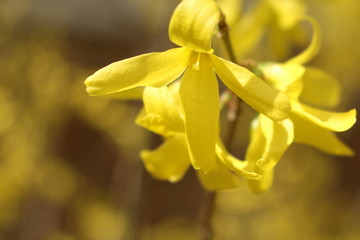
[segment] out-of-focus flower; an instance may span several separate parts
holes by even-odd
[[[315,21],[310,19],[315,29],[313,40],[309,47],[304,52],[283,64],[275,63],[264,63],[259,65],[267,82],[277,89],[287,94],[290,98],[292,110],[291,109],[290,118],[280,122],[274,122],[267,117],[261,114],[259,116],[253,124],[252,137],[251,142],[245,158],[251,162],[249,170],[257,172],[264,177],[259,181],[249,181],[249,185],[254,192],[260,192],[265,190],[271,185],[273,168],[283,154],[293,141],[310,145],[330,154],[348,156],[353,155],[353,151],[343,143],[337,137],[333,132],[342,132],[351,128],[356,121],[356,110],[353,109],[347,112],[334,112],[321,109],[313,106],[326,107],[331,107],[336,105],[339,100],[339,87],[336,80],[323,71],[313,68],[301,66],[312,58],[319,47],[319,30]]]
[[[290,108],[286,95],[272,88],[248,70],[233,63],[222,59],[212,54],[211,40],[218,27],[218,23],[220,16],[220,9],[214,0],[183,0],[173,13],[169,28],[169,36],[171,41],[183,47],[173,49],[160,53],[149,53],[117,62],[99,70],[85,81],[88,93],[92,96],[110,94],[130,89],[147,86],[152,87],[162,87],[168,85],[183,74],[179,90],[182,107],[184,111],[186,141],[189,151],[191,162],[195,169],[200,169],[207,173],[214,169],[216,165],[215,151],[218,131],[219,107],[219,93],[217,80],[214,70],[227,87],[256,110],[276,121],[286,119]]]
[[[230,36],[234,46],[235,53],[239,59],[245,57],[259,46],[259,43],[266,32],[269,32],[269,39],[271,40],[272,50],[274,50],[278,57],[287,57],[291,54],[288,47],[292,45],[302,44],[304,40],[303,34],[297,28],[301,19],[305,16],[306,10],[306,4],[301,0],[261,0],[254,5],[250,5],[250,9],[247,11],[242,13],[238,13],[237,21],[232,23],[230,26],[231,27]],[[226,2],[232,0],[222,0]]]

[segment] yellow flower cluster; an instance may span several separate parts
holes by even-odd
[[[337,113],[315,108],[334,106],[338,101],[338,87],[335,80],[320,70],[302,67],[318,51],[319,39],[318,27],[313,20],[306,18],[314,27],[315,31],[312,43],[306,51],[283,64],[275,63],[264,63],[257,65],[264,75],[262,79],[246,68],[216,56],[212,47],[212,39],[217,31],[221,12],[217,3],[213,0],[183,0],[174,11],[169,27],[169,36],[171,41],[181,47],[162,52],[145,54],[113,63],[97,71],[85,81],[89,95],[111,95],[131,91],[142,92],[144,107],[135,121],[140,125],[166,138],[166,142],[154,151],[142,151],[141,156],[147,170],[156,178],[173,182],[178,181],[191,165],[197,171],[199,178],[205,187],[210,190],[217,190],[233,188],[239,186],[241,177],[245,178],[254,192],[260,192],[268,189],[272,182],[273,168],[286,150],[294,141],[311,145],[331,154],[344,155],[351,155],[352,151],[337,138],[333,133],[347,130],[355,123],[356,117],[355,109],[345,113]],[[219,118],[220,106],[218,81],[216,76],[235,94],[260,114],[253,122],[251,132],[251,141],[244,160],[240,160],[228,153],[219,136]],[[273,6],[277,6],[274,1],[266,1]]]

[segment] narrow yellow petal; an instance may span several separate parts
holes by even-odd
[[[280,121],[288,117],[288,113],[290,110],[290,103],[288,98],[286,95],[271,87],[266,83],[248,70],[231,62],[222,59],[211,54],[211,59],[215,68],[215,70],[224,84],[236,94],[244,101],[256,110],[261,113],[276,121]]]
[[[208,53],[212,52],[211,41],[213,36],[216,32],[218,27],[218,23],[220,16],[220,10],[215,1],[213,0],[183,0],[175,10],[172,16],[169,27],[169,36],[171,41],[180,46],[187,47],[195,51]]]
[[[246,151],[245,159],[249,162],[249,168],[253,169],[256,165],[256,162],[260,159],[261,159],[264,152],[265,151],[266,141],[266,140],[262,130],[261,132],[259,117],[257,117],[252,120],[250,128],[250,142],[248,147]]]
[[[263,176],[255,172],[247,170],[249,162],[240,160],[228,153],[223,145],[219,139],[217,142],[216,149],[216,153],[219,160],[229,169],[238,175],[248,179],[259,179]]]
[[[247,170],[255,172],[263,177],[259,179],[247,179],[247,184],[250,189],[253,193],[261,193],[265,191],[271,187],[273,180],[273,173],[274,169],[270,169],[269,171],[263,170],[255,164],[263,157],[263,154],[266,150],[266,139],[262,130],[260,126],[260,122],[259,118],[255,118],[252,122],[250,132],[250,143],[247,149],[246,153],[245,158],[248,163]]]
[[[186,138],[184,134],[179,134],[168,139],[160,147],[153,151],[143,150],[141,153],[141,157],[145,165],[146,170],[155,178],[161,180],[166,180],[171,182],[175,182],[180,180],[184,175],[190,165],[190,161],[187,149],[186,142]]]
[[[129,89],[144,86],[161,87],[173,81],[181,75],[186,68],[190,54],[190,51],[184,48],[177,48],[159,53],[151,53],[138,56],[113,63],[99,70],[85,80],[85,84],[87,87],[88,94],[92,96],[110,94]]]
[[[316,20],[308,16],[307,16],[302,19],[310,23],[313,29],[313,36],[311,40],[310,44],[303,52],[287,61],[286,64],[296,64],[303,65],[307,63],[315,57],[319,51],[321,42],[320,35],[320,28]]]
[[[301,118],[295,114],[291,114],[291,118],[294,123],[295,138],[295,142],[306,144],[310,145],[323,151],[329,154],[344,156],[351,156],[354,154],[352,150],[341,141],[334,133],[327,130],[311,122],[305,120]]]
[[[241,182],[239,176],[232,172],[217,159],[216,158],[215,165],[215,166],[213,170],[205,174],[203,171],[197,171],[198,176],[200,181],[205,188],[210,191],[214,191],[230,189],[236,188],[240,186]]]
[[[292,104],[293,110],[298,116],[311,122],[325,129],[337,132],[345,131],[352,127],[356,121],[356,109],[353,109],[347,112],[333,112],[319,109],[308,106],[304,104],[293,102]]]
[[[146,128],[156,133],[164,136],[168,136],[173,133],[180,132],[184,132],[184,125],[183,120],[180,115],[181,104],[176,102],[177,96],[171,92],[171,90],[166,86],[159,88],[146,87],[144,91],[143,97],[144,107],[144,111],[140,113],[136,121],[137,124]]]
[[[181,81],[180,90],[180,95],[185,117],[185,125],[189,148],[191,155],[192,163],[195,169],[201,169],[206,172],[210,171],[214,167],[215,157],[215,145],[218,129],[219,107],[219,93],[217,80],[215,74],[212,69],[211,62],[208,58],[207,54],[200,54],[199,59],[198,60],[194,59],[191,66],[187,69]]]
[[[333,77],[329,74],[325,72],[315,68],[307,67],[304,75],[302,80],[303,82],[303,88],[302,92],[300,96],[300,100],[304,102],[315,106],[322,107],[335,107],[339,103],[340,99],[340,85],[338,81]]]
[[[269,170],[275,166],[282,156],[287,149],[293,141],[294,137],[293,123],[290,119],[286,119],[280,122],[275,122],[263,115],[260,115],[259,118],[260,129],[259,129],[262,133],[265,139],[265,146],[263,154],[261,159],[256,162],[257,166],[265,170]]]

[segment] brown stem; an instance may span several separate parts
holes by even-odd
[[[230,61],[235,62],[233,63],[238,63],[238,62],[234,53],[232,45],[230,40],[229,29],[229,28],[226,22],[225,16],[222,12],[221,15],[219,23],[219,30],[220,36],[225,45],[226,50],[229,56]]]
[[[240,107],[241,99],[234,94],[230,91],[227,91],[223,93],[221,101],[222,107],[227,103],[229,107],[228,118],[229,124],[228,135],[224,142],[226,146],[230,146],[234,138],[234,134],[235,132],[240,111]],[[205,202],[204,210],[202,218],[201,226],[202,240],[213,240],[212,220],[214,215],[216,203],[217,193],[215,192],[207,192]],[[237,61],[231,44],[229,35],[228,31],[228,27],[225,20],[225,17],[222,13],[219,23],[219,30],[222,39],[224,43],[230,59],[232,62],[237,63]]]
[[[207,192],[206,195],[205,203],[202,221],[201,223],[201,227],[202,239],[205,240],[209,240],[213,239],[212,222],[213,214],[214,216],[216,197],[216,192]]]

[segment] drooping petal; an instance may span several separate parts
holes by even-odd
[[[298,116],[311,122],[323,128],[331,131],[340,132],[345,131],[352,127],[356,121],[356,109],[353,109],[347,112],[333,112],[319,109],[308,106],[304,104],[293,102],[292,104],[293,112],[297,114]]]
[[[217,159],[216,158],[215,165],[215,166],[213,170],[205,174],[203,171],[197,171],[198,176],[200,181],[205,188],[210,191],[214,191],[230,189],[236,188],[240,186],[241,182],[239,176],[232,172]]]
[[[174,133],[179,132],[184,132],[184,125],[183,120],[180,115],[180,109],[181,107],[179,103],[176,103],[176,97],[166,85],[165,87],[159,88],[146,87],[143,95],[144,109],[138,116],[136,120],[137,124],[146,128],[156,133],[164,136],[168,136]]]
[[[230,89],[249,105],[259,112],[264,114],[272,119],[276,121],[280,121],[288,117],[288,113],[290,110],[290,103],[288,98],[286,95],[271,87],[262,80],[248,70],[231,62],[222,59],[211,54],[211,58],[216,72],[227,87]]]
[[[150,53],[134,57],[113,63],[99,70],[85,80],[86,89],[89,95],[93,96],[100,95],[110,94],[129,89],[144,86],[161,87],[173,81],[181,75],[186,68],[190,55],[190,51],[185,48],[177,48],[159,53]]]
[[[148,172],[155,178],[161,180],[166,180],[172,182],[178,181],[183,177],[187,170],[190,165],[190,161],[187,149],[186,142],[186,138],[184,134],[180,134],[169,138],[160,147],[153,151],[143,150],[141,153],[141,157],[143,161]]]
[[[303,82],[303,89],[300,96],[300,100],[312,105],[320,107],[335,107],[339,103],[340,97],[340,85],[338,81],[333,77],[329,74],[325,72],[315,68],[307,67],[304,75],[302,80]]]
[[[192,61],[193,66],[189,66],[181,80],[180,91],[180,95],[185,117],[185,126],[192,163],[195,169],[201,169],[206,172],[210,171],[214,167],[215,161],[215,145],[218,129],[219,107],[219,93],[217,80],[215,74],[212,69],[211,62],[206,54],[199,54],[199,60],[195,57]]]
[[[229,169],[238,175],[248,179],[259,179],[263,176],[253,171],[250,171],[246,168],[248,168],[249,162],[247,161],[242,161],[233,156],[229,153],[228,153],[226,149],[220,140],[217,141],[216,149],[216,153],[219,160]]]
[[[265,191],[271,187],[273,180],[273,169],[268,170],[264,170],[257,166],[258,159],[261,159],[265,151],[266,147],[266,139],[260,126],[260,122],[258,118],[255,118],[252,122],[250,132],[250,143],[247,149],[246,153],[245,158],[248,163],[247,170],[255,172],[263,177],[259,179],[247,179],[247,184],[251,191],[255,193],[260,193]]]
[[[354,154],[352,150],[341,141],[334,133],[327,130],[311,122],[305,120],[301,118],[295,114],[291,114],[291,118],[294,123],[295,138],[295,142],[307,144],[327,153],[335,155],[347,156],[351,156]]]
[[[172,16],[169,27],[169,36],[171,41],[180,46],[187,47],[195,51],[208,53],[212,52],[211,41],[214,34],[216,33],[220,16],[220,10],[215,1],[213,0],[183,0],[176,8]]]
[[[287,61],[286,64],[296,64],[303,65],[307,63],[316,56],[319,51],[321,42],[320,35],[320,28],[316,20],[308,16],[307,16],[302,19],[310,23],[313,29],[313,36],[311,40],[310,44],[303,52]]]
[[[263,154],[261,159],[256,162],[257,166],[265,170],[269,170],[275,166],[282,156],[287,149],[293,141],[294,137],[293,123],[290,119],[286,119],[280,122],[275,122],[263,115],[259,116],[260,129],[265,139],[265,146]]]

